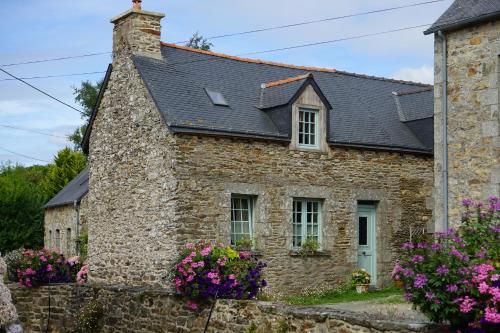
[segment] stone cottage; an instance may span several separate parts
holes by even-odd
[[[85,152],[89,154],[90,175],[88,201],[90,281],[100,283],[120,283],[140,285],[162,285],[180,246],[189,241],[236,243],[242,239],[252,240],[255,252],[268,263],[267,274],[272,289],[294,290],[313,285],[344,282],[355,267],[364,267],[372,273],[374,286],[386,284],[401,243],[409,239],[412,231],[424,229],[432,220],[433,156],[433,86],[326,69],[283,64],[237,57],[161,42],[160,22],[164,14],[142,11],[137,4],[134,8],[113,19],[113,58],[83,143]],[[309,238],[320,244],[317,251],[307,256],[300,255],[301,245]]]
[[[440,230],[460,220],[460,200],[464,198],[485,199],[490,195],[500,195],[500,144],[499,129],[500,115],[499,111],[500,41],[500,0],[456,0],[424,34],[435,34],[435,85],[434,89],[435,103],[435,197],[436,201],[435,212],[436,229]]]
[[[56,249],[68,257],[79,254],[78,238],[81,233],[86,227],[87,202],[86,197],[88,190],[89,170],[85,169],[69,183],[55,196],[44,206],[44,243],[46,248]]]

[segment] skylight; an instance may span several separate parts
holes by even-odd
[[[219,92],[215,91],[205,88],[205,90],[207,94],[211,100],[214,105],[223,106],[229,106],[223,95]]]

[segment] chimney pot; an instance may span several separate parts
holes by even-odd
[[[133,2],[133,9],[135,10],[139,10],[143,9],[141,7],[142,0],[135,0],[131,1]]]

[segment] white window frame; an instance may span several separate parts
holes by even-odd
[[[240,230],[243,230],[243,223],[248,223],[248,239],[251,240],[253,239],[253,225],[254,203],[254,197],[250,195],[245,195],[231,194],[231,204],[230,211],[231,215],[230,224],[231,222],[230,231],[230,241],[231,245],[235,245],[238,240],[243,238],[236,239],[236,235],[247,236],[245,232],[235,233],[234,223],[240,223]],[[240,220],[235,220],[234,207],[233,200],[247,200],[248,204],[248,221]],[[240,207],[239,212],[244,211]]]
[[[292,249],[299,249],[305,240],[309,237],[314,235],[308,234],[308,230],[307,215],[308,215],[307,208],[307,203],[317,203],[318,206],[317,211],[318,224],[317,233],[317,241],[319,245],[319,250],[321,250],[322,244],[322,227],[323,223],[322,218],[322,200],[315,199],[301,198],[294,198],[292,206]],[[301,205],[301,219],[300,223],[296,223],[296,203]],[[301,245],[295,244],[295,238],[299,235],[295,233],[294,225],[300,225],[300,243]]]
[[[320,112],[319,108],[303,106],[298,106],[297,111],[297,144],[299,148],[310,149],[319,149],[320,145],[320,128],[319,124],[320,120]],[[300,127],[301,123],[300,117],[301,113],[304,113],[304,122],[305,120],[305,114],[314,114],[314,134],[311,133],[310,130],[306,133],[300,131]],[[314,139],[314,144],[310,144],[300,143],[301,136],[308,136],[310,143],[311,134],[314,135]],[[310,121],[308,124],[312,124]]]

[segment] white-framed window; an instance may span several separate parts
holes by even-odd
[[[293,235],[292,244],[293,248],[300,248],[305,240],[312,238],[321,244],[321,227],[322,223],[321,206],[321,201],[312,199],[293,199],[293,215],[292,219]]]
[[[319,148],[319,109],[300,107],[298,109],[298,146],[302,148]]]
[[[253,200],[252,196],[232,195],[231,198],[231,244],[234,245],[240,240],[245,239],[252,240],[253,218]]]

